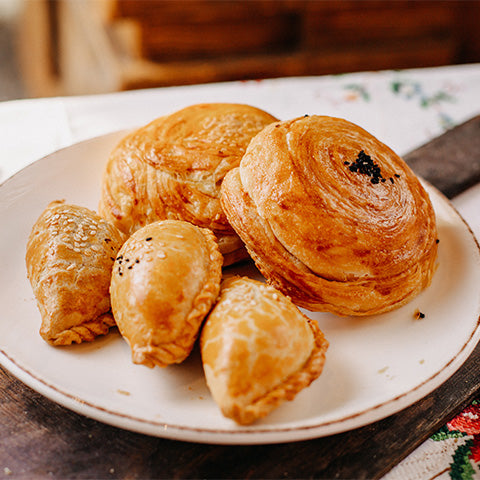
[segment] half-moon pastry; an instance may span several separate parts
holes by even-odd
[[[212,103],[192,105],[174,113],[159,118],[126,136],[111,153],[104,173],[99,213],[123,231],[130,234],[145,225],[154,221],[166,219],[184,220],[201,227],[210,228],[215,233],[226,265],[248,256],[241,241],[228,223],[220,204],[220,185],[226,173],[238,165],[252,137],[269,124],[276,121],[275,117],[255,107],[241,104]]]
[[[328,343],[316,322],[307,317],[282,293],[270,286],[247,277],[226,277],[222,284],[220,297],[206,321],[201,334],[201,355],[207,383],[214,399],[224,415],[240,424],[249,424],[266,415],[286,400],[291,400],[303,389],[310,385],[322,372]]]
[[[26,258],[27,271],[42,319],[40,334],[49,343],[55,345],[65,345],[93,340],[96,336],[107,333],[110,327],[115,325],[110,309],[109,287],[112,269],[116,255],[126,237],[115,227],[107,222],[93,211],[83,207],[66,204],[60,201],[53,201],[43,212],[34,225],[27,243]]]
[[[437,246],[436,217],[429,197],[419,180],[403,160],[388,147],[363,129],[345,120],[324,116],[306,116],[269,125],[252,140],[239,166],[227,174],[222,186],[222,204],[230,223],[242,239],[258,267],[270,283],[292,298],[295,303],[310,310],[327,311],[343,315],[364,315],[385,312],[405,304],[430,284],[436,266]]]
[[[202,323],[217,297],[219,292],[222,272],[222,258],[213,233],[207,229],[202,229],[184,221],[166,220],[152,223],[136,231],[125,243],[118,253],[112,276],[110,292],[113,312],[119,331],[130,346],[133,362],[151,367],[180,363],[190,354]]]

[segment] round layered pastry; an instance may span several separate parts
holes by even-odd
[[[99,213],[122,231],[129,234],[154,221],[167,219],[184,220],[201,227],[209,228],[215,233],[226,266],[248,256],[242,243],[228,222],[220,204],[220,185],[226,173],[238,165],[252,137],[277,119],[264,111],[248,105],[238,104],[213,103],[193,105],[171,114],[159,118],[127,135],[111,153],[104,173]]]
[[[230,223],[245,243],[249,252],[265,278],[299,305],[313,311],[327,311],[343,315],[364,315],[382,313],[403,305],[429,285],[435,270],[438,244],[435,213],[429,197],[418,178],[401,158],[386,145],[360,127],[345,120],[326,116],[307,116],[275,123],[267,127],[252,140],[239,166],[227,174],[222,185],[222,205]]]

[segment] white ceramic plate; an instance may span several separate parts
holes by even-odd
[[[210,395],[205,383],[198,349],[183,365],[151,369],[131,363],[129,348],[116,331],[91,343],[60,348],[51,347],[42,340],[38,333],[40,318],[26,274],[24,259],[26,240],[35,220],[50,201],[59,199],[96,209],[102,172],[108,153],[125,133],[118,132],[72,146],[41,159],[6,181],[0,188],[1,261],[0,276],[0,363],[27,385],[63,406],[108,424],[156,436],[207,443],[248,444],[284,442],[323,436],[355,428],[383,418],[410,405],[435,389],[458,369],[474,348],[479,338],[480,282],[480,258],[478,246],[469,228],[445,198],[432,188],[428,187],[438,217],[439,239],[439,266],[431,286],[407,306],[391,313],[369,318],[341,318],[328,314],[308,314],[317,319],[330,343],[326,365],[322,376],[290,402],[283,405],[263,420],[249,427],[240,427],[222,416]],[[414,314],[418,308],[426,317],[415,321]],[[244,266],[241,272],[255,274],[254,270]]]

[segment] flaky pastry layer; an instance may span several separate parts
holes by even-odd
[[[384,312],[404,304],[430,284],[436,266],[437,234],[435,214],[429,197],[419,180],[401,158],[385,145],[360,127],[341,119],[318,116],[311,116],[273,124],[267,127],[253,139],[239,167],[228,173],[222,185],[222,205],[231,224],[242,239],[256,264],[269,281],[300,305],[312,310],[323,310],[345,315],[364,315]]]
[[[244,251],[243,244],[229,224],[220,205],[220,185],[226,173],[238,165],[252,137],[277,118],[257,108],[241,104],[214,103],[193,105],[157,119],[126,136],[112,152],[104,173],[99,213],[126,233],[131,234],[139,228],[154,221],[168,219],[185,220],[198,226],[212,229],[219,240],[222,254],[226,257],[226,263]]]

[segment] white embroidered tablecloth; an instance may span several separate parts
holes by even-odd
[[[191,104],[205,102],[233,102],[246,103],[265,109],[282,120],[306,114],[318,114],[343,117],[361,126],[402,155],[458,124],[480,113],[480,64],[461,66],[397,71],[369,72],[330,76],[265,80],[143,90],[94,96],[23,100],[0,103],[0,182],[30,163],[53,151],[85,139],[121,129],[140,126],[157,117]],[[386,475],[385,480],[432,479],[480,479],[480,397],[459,416],[453,419]],[[476,235],[480,239],[480,184],[452,200],[454,204]]]

